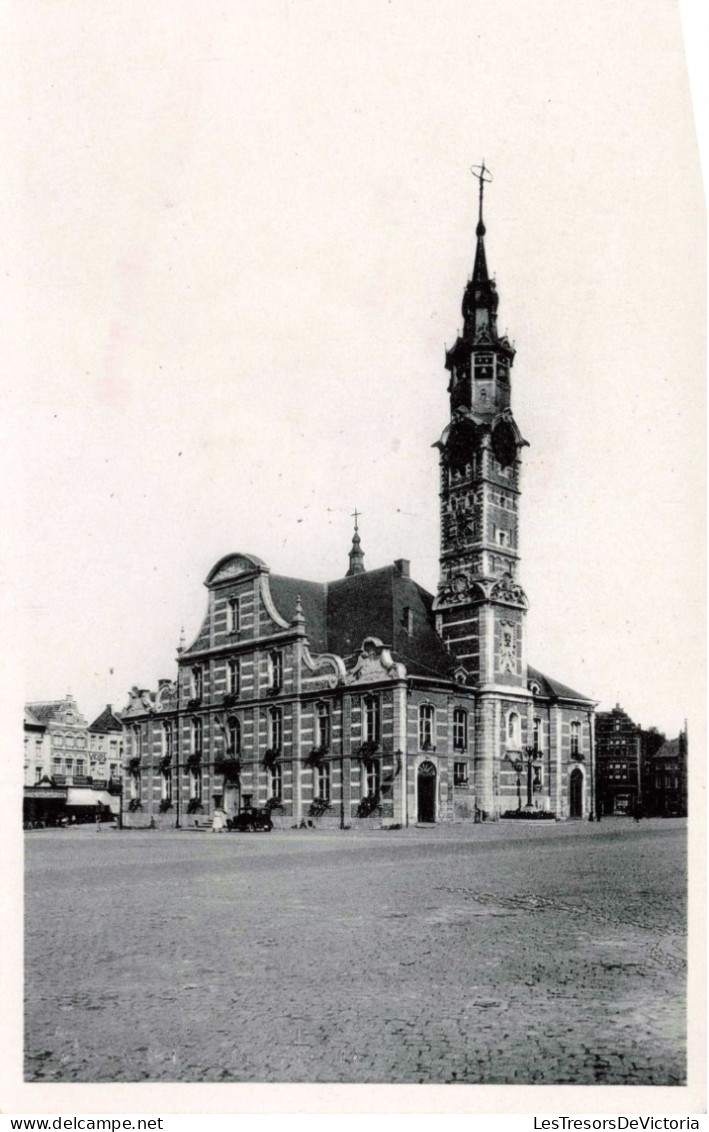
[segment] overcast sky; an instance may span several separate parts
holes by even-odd
[[[484,159],[495,177],[486,194],[487,254],[500,293],[499,326],[514,340],[513,409],[526,439],[519,576],[530,599],[528,654],[533,665],[609,707],[618,699],[635,720],[675,733],[704,697],[704,234],[703,203],[678,18],[665,0],[579,3],[459,0],[290,0],[125,2],[28,6],[16,20],[23,59],[21,191],[26,274],[18,290],[22,366],[11,379],[11,404],[23,455],[23,477],[15,492],[24,522],[13,565],[25,642],[24,694],[30,701],[73,693],[90,719],[108,702],[120,709],[132,684],[148,687],[173,673],[180,628],[195,636],[207,604],[202,582],[217,559],[233,550],[256,553],[276,572],[325,581],[345,574],[356,505],[367,568],[409,557],[414,578],[435,593],[439,554],[437,440],[449,413],[443,352],[460,330],[462,291],[473,264],[477,190],[469,166]]]

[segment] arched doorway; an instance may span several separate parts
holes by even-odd
[[[581,818],[583,815],[583,773],[579,768],[575,768],[570,774],[569,783],[569,814],[571,818]]]
[[[421,823],[434,823],[436,819],[436,791],[437,773],[434,764],[427,760],[419,765],[417,777],[417,821]]]

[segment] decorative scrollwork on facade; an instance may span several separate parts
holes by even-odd
[[[492,598],[522,607],[526,607],[527,600],[523,590],[514,580],[511,573],[507,570],[494,586],[491,594]]]

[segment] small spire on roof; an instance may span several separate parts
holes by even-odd
[[[180,632],[178,647],[178,654],[183,652],[185,647],[186,642],[184,626],[182,626]]]
[[[301,625],[305,623],[305,618],[300,594],[297,594],[296,601],[295,611],[292,619],[291,624],[296,625]]]
[[[350,564],[346,574],[346,578],[366,571],[363,563],[364,553],[361,548],[361,542],[358,530],[358,520],[361,514],[356,508],[352,516],[355,521],[352,547],[349,553]]]

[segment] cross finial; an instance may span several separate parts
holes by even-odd
[[[485,231],[483,223],[483,200],[484,184],[492,181],[492,176],[490,172],[486,167],[483,159],[482,164],[478,166],[471,166],[472,175],[477,178],[479,182],[479,208],[478,235],[484,235]]]
[[[357,511],[356,507],[352,515],[355,521],[355,532],[358,533],[358,519],[362,513]]]

